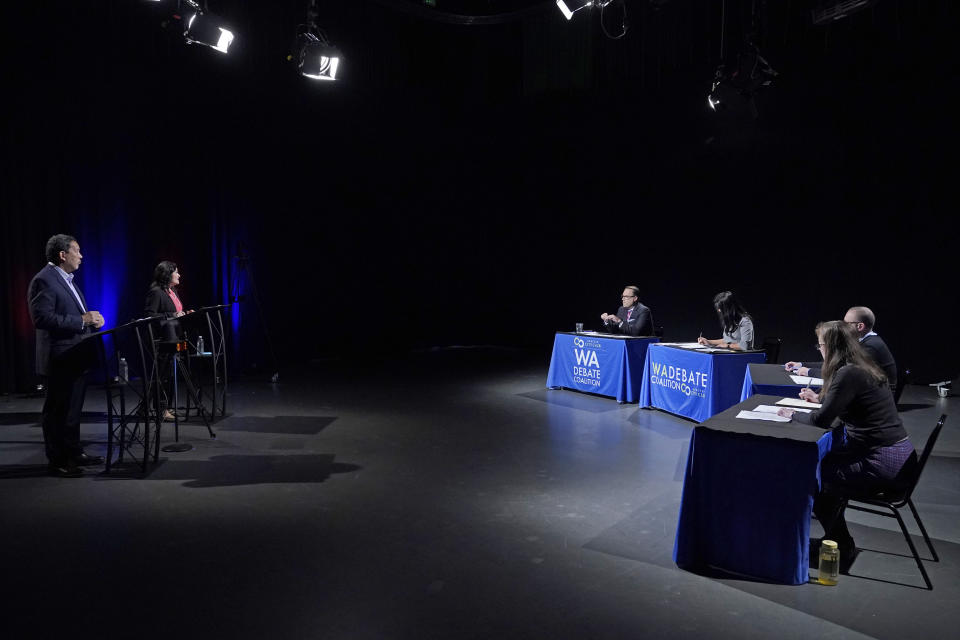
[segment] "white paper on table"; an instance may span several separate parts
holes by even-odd
[[[777,401],[776,404],[782,406],[814,408],[819,408],[823,405],[819,403],[815,403],[793,398],[784,398]]]
[[[741,410],[737,415],[736,418],[741,419],[758,420],[762,420],[778,422],[791,422],[790,418],[783,417],[773,413]]]
[[[662,342],[657,344],[664,346],[671,346],[690,349],[693,348],[697,348],[703,346],[696,342],[691,342],[683,343],[679,342],[675,343],[670,343]]]
[[[823,379],[805,376],[789,375],[795,384],[806,385],[808,386],[811,385],[823,387]]]
[[[773,413],[777,413],[781,407],[771,405],[758,405],[752,412]],[[807,408],[797,408],[794,410],[802,412],[809,413],[813,409]]]

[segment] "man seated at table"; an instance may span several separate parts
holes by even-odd
[[[649,308],[639,302],[639,288],[633,285],[625,287],[621,299],[622,304],[615,314],[602,313],[601,318],[604,324],[601,330],[612,333],[619,333],[632,336],[645,336],[653,334],[653,327],[652,316]]]
[[[859,341],[866,353],[883,371],[886,375],[891,391],[895,391],[897,380],[897,366],[891,352],[880,336],[873,329],[875,322],[875,315],[869,308],[862,306],[856,306],[849,309],[844,316],[843,321],[855,328],[859,336]],[[793,371],[799,375],[803,376],[822,377],[822,362],[808,363],[805,367],[802,362],[790,361],[785,364],[785,369]]]

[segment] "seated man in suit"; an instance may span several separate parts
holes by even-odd
[[[875,315],[869,308],[862,306],[856,306],[849,309],[842,320],[855,328],[859,336],[859,342],[867,354],[883,371],[887,377],[889,387],[893,392],[896,388],[898,373],[896,363],[888,347],[882,339],[873,329],[875,322]],[[822,363],[809,363],[805,367],[802,362],[790,361],[784,365],[787,370],[792,370],[799,375],[806,376],[820,377]]]
[[[615,314],[602,313],[601,318],[604,324],[602,330],[614,333],[620,333],[633,336],[647,336],[653,334],[653,323],[650,309],[639,302],[639,288],[635,286],[626,286],[621,297],[622,305]]]

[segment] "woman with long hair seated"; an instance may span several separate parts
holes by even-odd
[[[824,530],[826,539],[834,540],[839,546],[841,571],[846,572],[857,554],[855,543],[848,530],[844,515],[846,503],[844,495],[868,494],[900,487],[907,482],[917,462],[916,454],[902,423],[884,373],[863,350],[853,327],[841,320],[818,323],[816,330],[818,345],[824,360],[822,371],[824,386],[819,394],[808,388],[801,390],[800,397],[804,400],[823,403],[820,408],[807,413],[784,408],[778,413],[795,421],[827,429],[831,428],[835,419],[839,418],[843,426],[842,438],[836,431],[833,449],[821,461],[821,491],[815,499],[813,509]]]
[[[703,345],[720,347],[738,350],[750,350],[754,348],[755,340],[754,326],[751,317],[731,291],[725,291],[717,294],[712,301],[718,315],[722,331],[722,337],[718,339],[710,339],[699,337],[698,342]]]

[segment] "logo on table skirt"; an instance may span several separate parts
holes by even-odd
[[[705,397],[708,384],[708,373],[665,364],[651,360],[652,374],[650,378],[651,383],[682,393],[687,396]]]
[[[574,352],[576,363],[572,368],[573,378],[575,382],[594,387],[599,387],[600,383],[600,365],[596,350],[584,348],[585,344],[583,340],[575,337],[574,342],[575,347]]]

